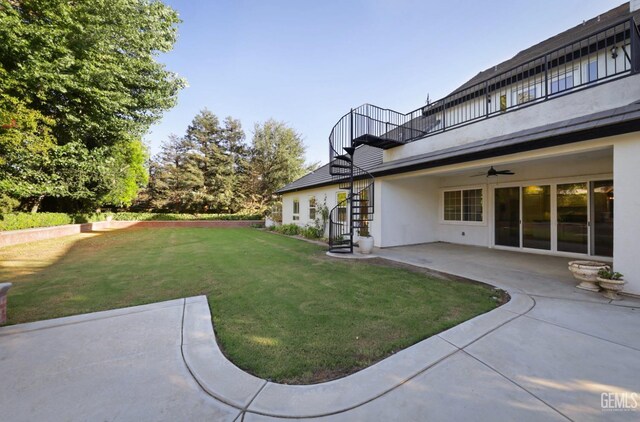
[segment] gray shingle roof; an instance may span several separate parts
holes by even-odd
[[[276,191],[276,193],[282,193],[315,187],[328,185],[337,183],[332,180],[332,177],[329,173],[329,164],[326,164],[315,171],[304,176]],[[383,152],[379,149],[363,145],[357,149],[354,155],[355,159],[354,164],[359,167],[367,171],[381,164]]]
[[[429,153],[382,163],[382,150],[366,146],[359,147],[355,154],[355,164],[376,176],[381,176],[470,161],[581,141],[636,131],[640,131],[640,100],[628,105],[572,119],[528,129],[518,132],[478,141]],[[328,164],[280,189],[277,194],[335,184],[329,174]]]
[[[602,14],[526,49],[521,51],[511,58],[497,65],[478,73],[478,74],[459,87],[454,92],[467,88],[491,78],[507,70],[524,64],[544,54],[583,38],[608,26],[616,23],[628,18],[633,17],[638,25],[640,18],[640,10],[631,13],[629,3],[627,2]]]

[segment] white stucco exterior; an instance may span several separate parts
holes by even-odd
[[[625,275],[625,279],[628,284],[624,290],[640,296],[640,133],[636,133],[621,140],[614,145],[614,175],[615,197],[614,254],[614,266],[615,270]]]
[[[383,161],[387,162],[410,157],[494,137],[513,133],[535,127],[542,127],[549,124],[627,105],[640,99],[640,74],[637,74],[557,98],[487,119],[431,136],[394,148],[385,151]]]
[[[486,151],[484,156],[496,156],[402,173],[400,165],[418,164],[418,160],[378,168],[379,174],[398,170],[398,174],[376,177],[374,184],[374,213],[370,228],[377,247],[388,247],[434,242],[445,242],[602,261],[613,263],[614,270],[625,275],[627,293],[640,295],[640,133],[635,105],[640,99],[640,76],[638,58],[634,58],[630,35],[630,20],[619,19],[596,34],[579,33],[571,43],[540,54],[538,50],[524,62],[507,70],[502,68],[484,72],[467,88],[406,115],[379,108],[374,116],[359,114],[360,128],[371,120],[374,128],[389,124],[397,129],[373,130],[357,137],[353,136],[338,148],[352,154],[345,145],[355,146],[359,143],[386,148],[382,154],[382,164],[392,164],[397,161],[483,141],[528,130],[528,135],[541,141],[564,141],[565,145],[543,148],[543,143],[534,145],[538,149],[504,155],[506,149]],[[338,185],[283,193],[283,222],[304,225],[315,223],[309,217],[309,198],[314,197],[330,209],[337,205]],[[486,177],[487,170],[492,166],[500,170],[510,169],[515,174]],[[400,123],[385,119],[385,112],[406,118]],[[403,144],[399,142],[427,132],[431,135]],[[560,133],[560,125],[583,135]],[[630,11],[640,8],[640,0],[631,0]],[[294,201],[299,202],[299,212],[293,217]],[[606,119],[589,116],[603,111]],[[604,124],[616,129],[607,133]],[[594,135],[600,138],[583,141]],[[585,118],[578,122],[570,119]]]

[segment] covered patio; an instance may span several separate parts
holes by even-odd
[[[576,300],[599,303],[610,303],[610,300],[597,293],[589,292],[575,288],[577,282],[568,270],[567,265],[571,258],[536,254],[440,242],[436,242],[409,246],[402,246],[377,249],[374,253],[383,258],[487,283],[506,290],[511,293],[518,292],[534,297],[541,297]],[[615,306],[640,307],[640,299],[625,295],[623,300],[615,302]]]

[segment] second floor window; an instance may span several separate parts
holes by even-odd
[[[590,61],[587,68],[587,82],[592,82],[597,80],[598,78],[598,65],[597,58],[596,60]]]
[[[567,90],[573,88],[574,85],[573,80],[573,72],[570,71],[560,75],[552,79],[550,89],[550,93],[553,94]]]
[[[293,218],[292,218],[294,221],[299,220],[299,212],[300,206],[299,201],[298,199],[294,199],[293,202]]]
[[[534,86],[532,87],[526,87],[513,92],[512,105],[518,105],[526,103],[535,99],[536,97],[536,87]]]

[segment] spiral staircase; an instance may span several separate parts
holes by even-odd
[[[374,176],[354,163],[360,147],[367,145],[376,148],[387,149],[402,145],[417,138],[424,136],[427,132],[416,127],[422,125],[414,114],[404,114],[365,103],[344,115],[333,128],[329,136],[330,150],[329,171],[333,179],[345,193],[329,214],[329,251],[336,253],[353,253],[355,235],[363,236],[369,234],[369,224],[373,220],[374,208]]]

